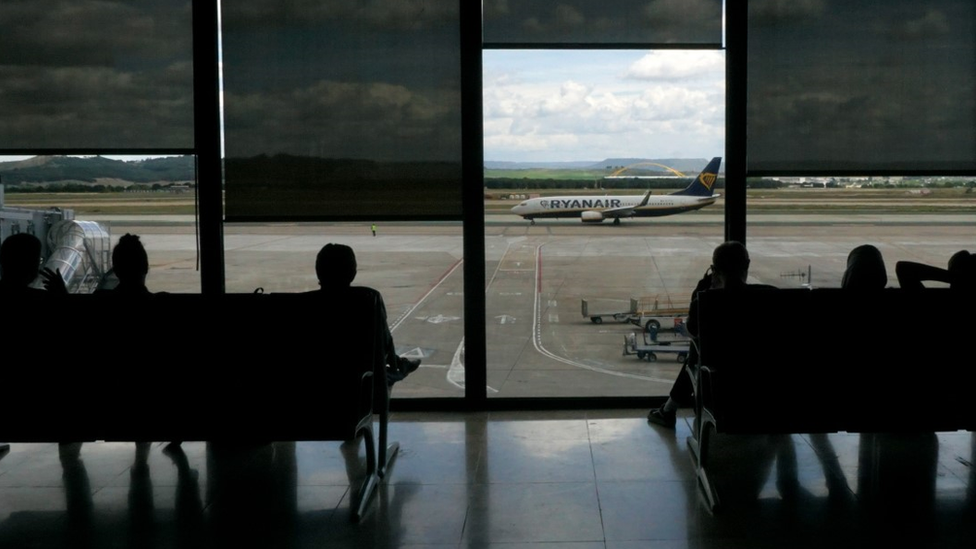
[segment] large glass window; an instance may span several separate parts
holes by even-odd
[[[225,225],[225,248],[227,287],[228,292],[300,292],[318,289],[314,260],[321,247],[330,242],[349,245],[356,255],[358,271],[352,284],[372,287],[382,293],[397,354],[423,360],[420,369],[396,385],[395,398],[434,397],[463,397],[465,384],[464,366],[463,249],[460,223],[431,223],[377,222],[373,223],[229,224]],[[343,317],[348,311],[324,309],[317,314]],[[262,319],[271,322],[300,322],[308,320],[296,319]],[[330,350],[322,349],[327,358]]]
[[[900,261],[911,261],[946,268],[951,255],[960,250],[972,250],[973,228],[976,224],[976,178],[969,176],[928,176],[838,177],[787,177],[750,179],[748,192],[749,248],[752,259],[750,271],[752,281],[782,287],[841,287],[849,253],[857,246],[868,244],[878,248],[885,260],[889,287],[899,287],[894,265]],[[837,329],[842,329],[847,311],[839,313]],[[937,282],[928,285],[937,287],[946,285]]]
[[[752,257],[752,281],[781,286],[840,287],[849,251],[863,244],[875,245],[885,258],[889,286],[898,286],[894,267],[898,261],[913,261],[945,268],[951,254],[971,247],[976,210],[972,192],[976,170],[976,47],[976,9],[971,2],[944,0],[922,4],[907,1],[817,2],[788,3],[760,0],[748,4],[748,54],[746,58],[747,170],[747,180],[748,244]],[[839,310],[837,328],[841,330],[849,313]]]
[[[149,268],[146,285],[152,292],[197,293],[201,288],[198,237],[196,228],[197,184],[196,164],[193,156],[144,157],[127,155],[102,157],[41,155],[37,156],[0,156],[0,180],[3,184],[0,201],[0,240],[14,233],[29,232],[42,240],[42,254],[45,266],[60,270],[71,292],[90,293],[98,287],[112,287],[116,281],[112,273],[111,251],[121,236],[127,233],[138,235],[148,254]]]
[[[710,263],[711,249],[723,240],[724,220],[722,194],[721,166],[706,166],[724,152],[724,54],[720,51],[491,50],[485,52],[485,144],[488,376],[488,397],[650,396],[667,394],[689,343],[680,333],[693,288]],[[709,188],[691,197],[701,171]]]

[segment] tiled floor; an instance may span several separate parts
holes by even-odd
[[[837,435],[719,439],[714,456],[729,466],[717,471],[723,508],[710,514],[699,493],[685,438],[690,434],[687,420],[680,421],[676,432],[647,425],[643,411],[521,412],[457,414],[395,413],[390,433],[403,447],[362,523],[350,524],[351,479],[358,479],[363,467],[363,448],[335,443],[281,443],[244,447],[186,442],[179,452],[155,442],[149,449],[147,466],[139,466],[133,443],[86,443],[82,447],[15,443],[0,462],[0,548],[41,547],[425,547],[577,549],[795,547],[976,547],[976,482],[972,464],[974,444],[971,433],[946,433],[935,436],[884,436]]]

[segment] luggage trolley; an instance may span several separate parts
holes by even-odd
[[[671,330],[663,332],[640,330],[636,330],[631,333],[624,335],[623,355],[636,355],[639,359],[651,362],[657,361],[658,354],[665,353],[674,353],[677,362],[684,362],[690,349],[690,339],[676,331]]]

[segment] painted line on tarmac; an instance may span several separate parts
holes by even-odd
[[[412,307],[400,316],[390,328],[391,333],[408,317],[443,283],[463,262],[463,258],[457,260],[431,287]]]
[[[543,346],[541,333],[540,310],[542,279],[542,248],[546,243],[538,245],[536,252],[536,274],[535,295],[533,315],[533,345],[539,353],[552,359],[572,366],[591,371],[619,377],[671,384],[674,379],[665,379],[614,371],[573,361],[550,352]]]

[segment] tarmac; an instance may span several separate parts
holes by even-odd
[[[582,298],[595,310],[628,310],[630,298],[657,296],[685,300],[710,263],[711,250],[724,239],[723,216],[711,214],[623,221],[620,226],[583,224],[578,220],[545,220],[532,225],[516,216],[492,215],[486,219],[485,239],[489,397],[665,396],[680,366],[673,355],[661,355],[655,363],[622,353],[625,336],[638,328],[626,322],[594,324],[580,313]],[[360,270],[355,283],[374,287],[383,293],[398,352],[424,360],[420,369],[396,387],[396,397],[461,397],[464,392],[463,240],[461,223],[381,223],[374,238],[367,223],[225,224],[226,287],[228,292],[291,292],[315,289],[314,257],[326,242],[348,243],[356,252]],[[957,249],[976,249],[976,214],[926,215],[765,215],[749,217],[750,281],[782,287],[838,287],[850,249],[867,242],[878,246],[887,260],[890,286],[897,286],[893,264],[904,259],[942,266]],[[196,237],[192,216],[123,217],[90,217],[110,226],[114,240],[126,232],[140,234],[150,254],[151,269],[147,283],[152,291],[199,292]],[[762,352],[764,345],[759,331],[755,342],[744,342],[744,352]],[[845,311],[839,311],[836,329],[848,329],[853,321]],[[299,319],[259,319],[270,322],[291,322]]]

